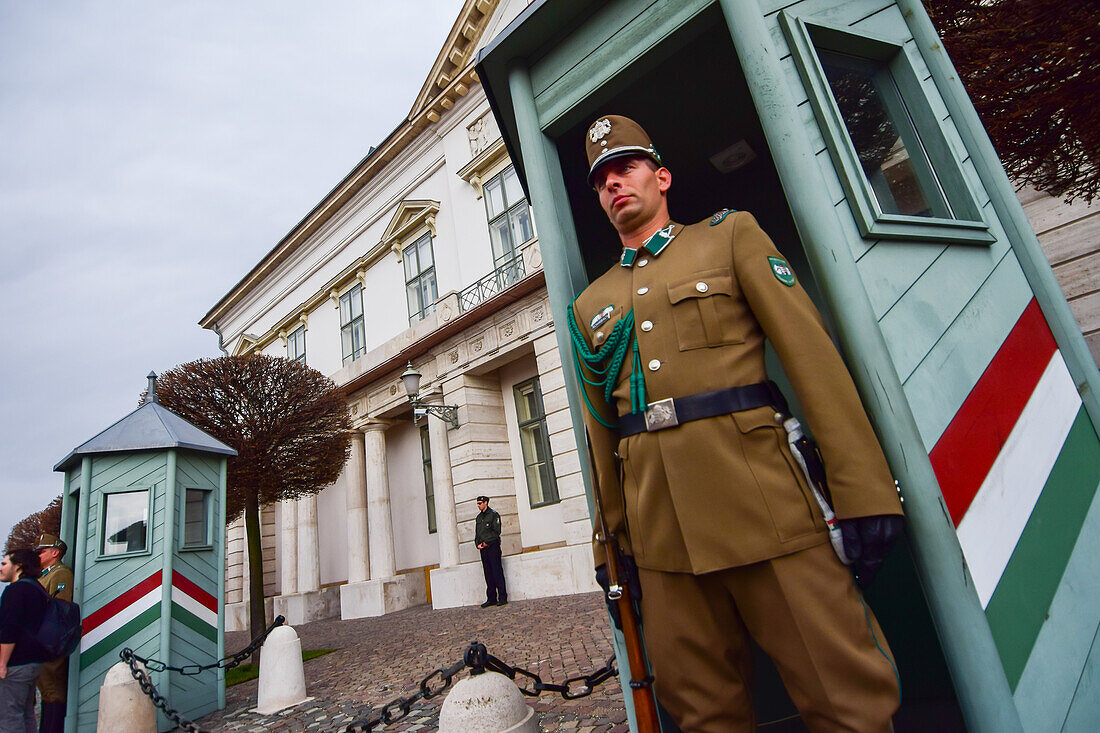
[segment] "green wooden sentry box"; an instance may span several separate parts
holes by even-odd
[[[478,56],[478,72],[534,210],[556,324],[565,324],[565,306],[615,259],[619,243],[585,184],[584,133],[599,114],[625,114],[644,124],[673,174],[671,213],[680,222],[696,221],[725,206],[752,211],[792,264],[821,309],[846,359],[904,494],[911,553],[897,552],[869,595],[898,655],[906,698],[900,716],[920,723],[918,706],[961,715],[971,730],[1083,730],[1100,726],[1100,591],[1094,558],[1100,555],[1100,455],[1097,369],[978,118],[921,4],[913,0],[653,0],[545,0],[533,3]],[[852,107],[871,111],[895,125],[869,132],[851,120]],[[573,369],[566,368],[579,445],[585,445]],[[875,134],[905,145],[873,156]],[[891,186],[905,156],[910,190]],[[567,333],[559,329],[559,348],[565,360],[572,359]],[[947,669],[951,682],[946,691],[935,682]]]
[[[155,398],[155,374],[149,374],[149,396],[142,406],[77,448],[54,467],[65,474],[62,534],[71,549],[74,567],[74,600],[81,605],[84,632],[79,651],[71,657],[66,732],[96,729],[99,688],[108,669],[118,661],[121,648],[130,647],[140,656],[162,660],[173,666],[205,665],[224,655],[223,615],[225,498],[227,457],[237,452],[161,406]],[[168,672],[152,673],[153,681],[172,706],[187,718],[196,718],[225,706],[223,669],[187,676]],[[158,713],[159,730],[175,727]]]

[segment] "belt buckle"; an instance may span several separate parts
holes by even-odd
[[[673,397],[648,404],[645,414],[646,431],[650,432],[677,426],[679,422],[674,403]]]

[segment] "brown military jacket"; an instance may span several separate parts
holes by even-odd
[[[775,247],[750,214],[741,211],[687,226],[672,224],[672,240],[625,254],[623,260],[590,285],[572,305],[578,328],[593,351],[605,341],[616,323],[633,309],[648,402],[765,381],[764,340],[769,339],[780,358],[822,452],[838,518],[902,513],[894,482],[850,376],[823,325],[823,320]],[[639,566],[655,571],[704,573],[765,560],[827,542],[827,532],[821,514],[787,445],[786,434],[773,408],[766,406],[618,439],[618,434],[585,413],[606,523]],[[628,379],[634,363],[629,351],[613,393],[614,410],[605,403],[601,389],[584,385],[590,401],[611,424],[631,409]],[[602,548],[597,547],[597,565],[603,560]]]
[[[39,578],[40,583],[50,595],[61,599],[71,602],[73,597],[73,573],[71,569],[61,563],[57,562],[49,568],[43,570]]]

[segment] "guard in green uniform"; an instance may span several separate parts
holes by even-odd
[[[585,417],[607,526],[637,566],[642,588],[642,619],[659,699],[684,731],[755,731],[751,699],[750,636],[771,656],[806,724],[814,731],[886,731],[900,698],[896,670],[883,634],[830,543],[825,515],[790,444],[787,405],[765,373],[764,338],[773,344],[819,442],[844,549],[858,576],[869,580],[902,522],[896,487],[848,372],[795,273],[749,213],[724,211],[693,225],[670,221],[666,199],[673,180],[643,129],[629,118],[601,116],[587,132],[589,180],[624,246],[620,262],[595,281],[572,304],[569,321],[587,405]]]
[[[42,701],[39,733],[61,733],[64,728],[68,671],[68,658],[64,657],[43,664],[37,682]],[[45,533],[40,536],[37,549],[42,567],[39,581],[50,595],[68,601],[73,601],[73,571],[61,562],[66,552],[66,544],[54,535]]]

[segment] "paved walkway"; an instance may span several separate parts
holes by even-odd
[[[227,709],[196,721],[206,730],[249,731],[339,731],[351,722],[366,717],[395,698],[411,696],[427,673],[456,663],[473,639],[485,644],[489,653],[510,665],[532,670],[545,682],[558,682],[602,668],[611,654],[611,634],[600,593],[585,594],[512,602],[503,607],[434,610],[425,605],[374,619],[320,621],[297,627],[304,649],[335,648],[337,652],[305,662],[307,693],[315,699],[271,717],[247,712],[256,705],[257,681],[243,683],[227,689]],[[571,701],[549,693],[525,700],[533,707],[544,731],[568,731],[572,733],[625,733],[628,729],[620,684],[612,678],[588,697]],[[442,696],[417,703],[409,717],[377,731],[428,731],[436,728]],[[244,647],[249,635],[238,632],[226,634],[227,653]],[[455,681],[469,675],[463,670]]]

